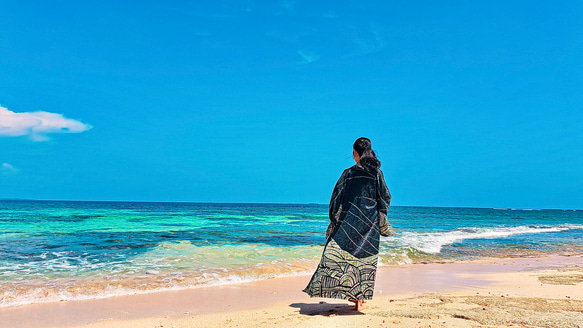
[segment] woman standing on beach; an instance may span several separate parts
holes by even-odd
[[[326,232],[327,242],[321,260],[309,284],[303,291],[313,297],[321,297],[346,299],[354,303],[357,311],[362,310],[365,300],[372,299],[378,260],[379,242],[380,236],[391,236],[395,233],[387,220],[387,214],[391,199],[391,195],[386,185],[382,171],[379,169],[381,164],[371,146],[371,140],[362,136],[356,140],[353,146],[353,156],[356,164],[344,171],[336,184],[330,201],[329,212],[330,223]]]

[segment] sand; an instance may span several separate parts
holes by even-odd
[[[460,263],[433,263],[381,268],[378,272],[374,299],[366,303],[367,307],[358,313],[350,302],[342,300],[312,298],[301,292],[309,280],[309,276],[279,278],[244,284],[114,297],[106,299],[39,304],[0,309],[0,327],[13,328],[89,327],[94,328],[125,327],[309,327],[583,327],[583,255],[576,255],[521,259],[489,259]]]

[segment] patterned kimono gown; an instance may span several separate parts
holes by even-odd
[[[329,210],[330,224],[326,232],[327,242],[320,262],[308,285],[303,291],[313,297],[337,298],[351,300],[367,300],[372,298],[374,287],[378,257],[380,235],[391,236],[395,234],[387,219],[387,214],[391,199],[390,193],[386,185],[382,171],[378,169],[368,169],[356,165],[345,170],[336,184],[331,198]]]

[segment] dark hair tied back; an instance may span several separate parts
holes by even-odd
[[[364,167],[368,169],[376,168],[377,169],[381,167],[381,163],[376,156],[375,152],[371,149],[371,140],[365,137],[360,137],[354,142],[353,149],[357,152],[360,157],[360,164]]]

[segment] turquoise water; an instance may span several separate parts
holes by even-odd
[[[317,263],[325,242],[324,233],[328,222],[327,205],[222,204],[176,203],[68,202],[32,201],[0,201],[0,306],[78,299],[84,299],[168,289],[178,289],[263,279],[279,276],[310,274]],[[401,207],[392,207],[388,218],[398,232],[396,237],[381,239],[380,265],[397,265],[422,261],[451,261],[489,256],[500,257],[526,257],[583,252],[583,211]]]

